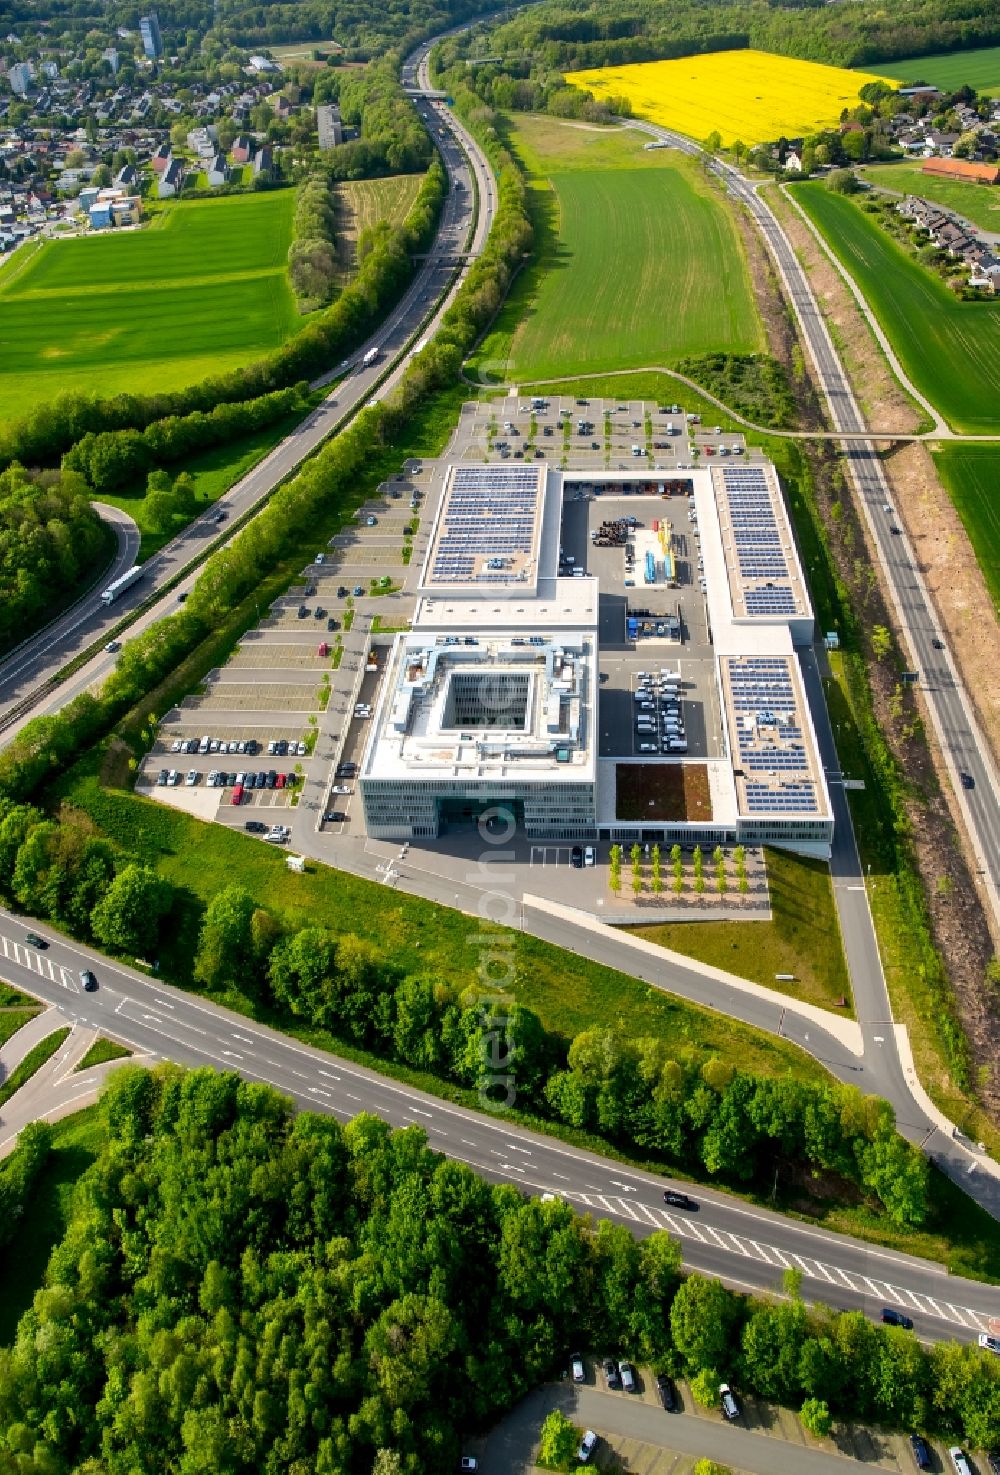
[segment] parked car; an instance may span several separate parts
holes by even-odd
[[[637,1387],[636,1379],[634,1369],[628,1361],[623,1361],[619,1363],[619,1371],[623,1390],[627,1393],[632,1393],[636,1391]]]
[[[911,1451],[917,1468],[922,1471],[930,1471],[933,1467],[929,1448],[922,1436],[914,1434],[910,1436]]]
[[[583,854],[583,848],[578,845],[572,847],[571,854],[571,863],[574,868],[582,868],[584,863]]]
[[[738,1420],[741,1415],[741,1409],[737,1398],[728,1384],[722,1383],[719,1388],[720,1403],[723,1415],[727,1421],[732,1422]]]
[[[596,852],[593,846],[588,845],[584,849],[584,863],[585,867],[594,867],[596,860]]]
[[[264,822],[256,820],[248,820],[245,824],[246,831],[257,834],[265,834],[267,831],[267,826]]]
[[[967,1456],[959,1446],[951,1446],[948,1451],[951,1462],[956,1475],[973,1475],[972,1467]]]
[[[325,822],[334,823],[345,822],[349,819],[346,812],[331,810],[326,813],[325,818]]]
[[[661,1373],[656,1376],[656,1386],[662,1407],[667,1411],[677,1411],[679,1407],[679,1402],[674,1384],[666,1374]]]
[[[883,1308],[881,1312],[881,1319],[884,1324],[898,1327],[909,1330],[913,1328],[913,1323],[912,1319],[903,1313],[892,1308]]]
[[[168,781],[168,769],[161,769],[158,776],[157,782],[159,786],[166,786]]]
[[[608,1389],[613,1390],[620,1391],[621,1387],[621,1380],[617,1364],[610,1358],[604,1358],[602,1364],[602,1368]]]
[[[698,1209],[699,1203],[683,1192],[666,1188],[663,1192],[663,1200],[665,1204],[676,1208],[694,1211]]]
[[[81,970],[80,977],[81,983],[84,991],[89,992],[97,991],[98,984],[94,974],[90,969]]]
[[[199,775],[198,771],[191,769],[193,770],[188,771],[185,782],[187,786],[193,786],[198,783]]]
[[[578,1353],[574,1353],[571,1357],[570,1362],[570,1367],[572,1379],[574,1383],[583,1383],[585,1380],[585,1368],[582,1354]]]
[[[364,587],[359,584],[354,586],[353,593],[355,597],[362,597],[364,593]]]
[[[577,1454],[577,1459],[582,1463],[588,1463],[598,1441],[598,1436],[593,1430],[586,1430],[581,1441]]]

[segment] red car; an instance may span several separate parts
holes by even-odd
[[[277,773],[275,788],[280,790],[284,788],[286,783],[286,775],[283,773]]]
[[[242,802],[244,790],[243,784],[236,784],[233,789],[231,799],[232,805],[238,805]]]

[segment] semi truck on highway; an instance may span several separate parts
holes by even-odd
[[[113,604],[118,597],[142,578],[144,571],[142,567],[136,567],[112,582],[101,594],[102,601],[107,605]]]
[[[377,348],[372,348],[365,353],[362,359],[362,363],[363,367],[369,367],[378,361],[381,351]]]

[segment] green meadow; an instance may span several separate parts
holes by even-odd
[[[588,128],[526,113],[511,123],[510,142],[527,170],[537,248],[535,259],[520,276],[475,362],[482,373],[493,378],[543,378],[559,374],[669,364],[686,355],[717,350],[752,352],[764,347],[741,240],[728,209],[693,161],[673,150],[645,151],[641,136],[628,130]]]
[[[994,604],[1000,614],[1000,459],[1000,443],[977,445],[942,445],[934,456],[941,479],[952,497],[969,537]]]
[[[897,79],[903,83],[922,82],[934,85],[945,91],[956,90],[965,85],[991,95],[1000,95],[1000,46],[914,57],[891,63],[879,62],[873,67],[879,75]]]
[[[260,194],[176,203],[139,230],[108,232],[70,240],[46,242],[21,265],[15,257],[0,274],[0,419],[16,418],[41,401],[69,391],[107,394],[175,389],[249,361],[277,347],[293,332],[299,321],[285,271],[294,202],[292,189]]]
[[[929,269],[917,262],[850,198],[829,191],[823,183],[814,182],[795,186],[795,196],[861,290],[911,379],[957,431],[972,434],[1000,433],[1000,301],[962,301]]]

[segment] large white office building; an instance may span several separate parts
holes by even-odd
[[[833,818],[797,651],[813,640],[813,616],[776,474],[768,463],[748,462],[685,470],[683,494],[656,500],[655,474],[634,471],[600,474],[602,510],[642,489],[652,511],[681,506],[697,527],[710,644],[705,660],[720,728],[714,754],[641,756],[601,752],[600,589],[597,577],[576,567],[568,575],[560,554],[564,500],[593,495],[594,473],[562,471],[539,461],[443,466],[443,488],[422,574],[411,632],[397,636],[389,654],[358,778],[368,834],[381,839],[431,839],[503,808],[529,839],[775,844],[818,855],[829,855]],[[615,770],[697,762],[706,775],[711,811],[698,817],[622,819]],[[606,591],[620,601],[631,590]]]

